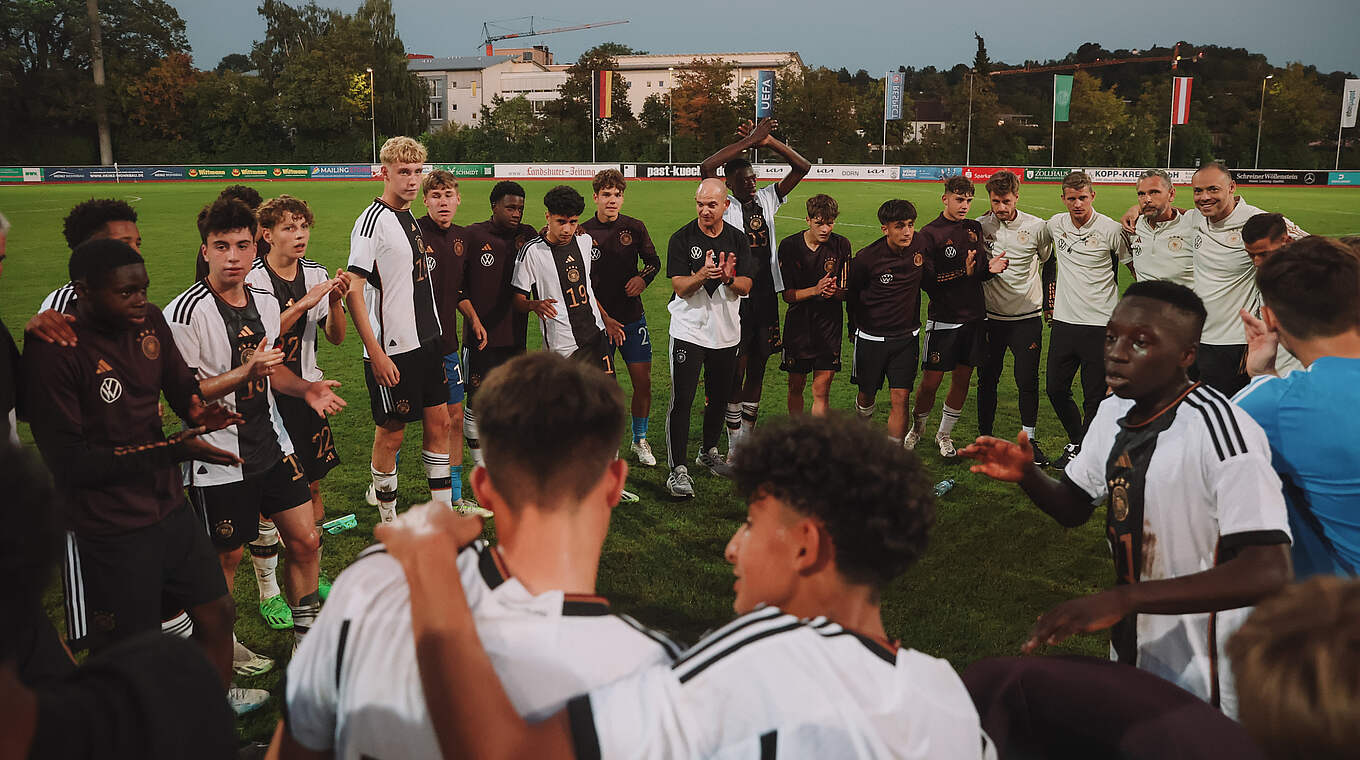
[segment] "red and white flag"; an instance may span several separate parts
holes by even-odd
[[[1171,125],[1182,125],[1188,123],[1190,98],[1191,94],[1192,77],[1173,77],[1171,116]]]

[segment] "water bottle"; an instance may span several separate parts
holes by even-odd
[[[954,479],[950,478],[942,481],[936,484],[934,489],[936,497],[938,498],[943,496],[955,486],[956,482]]]

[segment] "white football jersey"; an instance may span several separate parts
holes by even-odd
[[[782,758],[994,758],[969,694],[949,663],[909,649],[894,649],[821,618],[802,620],[772,607],[764,607],[737,618],[700,641],[672,666],[655,667],[572,700],[567,707],[578,758]]]
[[[1069,324],[1105,327],[1118,300],[1118,285],[1114,270],[1114,259],[1124,264],[1130,257],[1126,238],[1120,223],[1096,211],[1083,227],[1076,227],[1067,211],[1052,217],[1047,224],[1057,256],[1057,284],[1053,320]]]
[[[1080,453],[1068,464],[1063,475],[1097,502],[1108,500],[1107,530],[1121,583],[1177,578],[1208,570],[1242,547],[1255,544],[1289,544],[1290,534],[1280,481],[1271,465],[1269,444],[1261,426],[1220,392],[1197,383],[1178,403],[1139,427],[1123,423],[1134,402],[1112,395],[1103,401],[1082,442]],[[1128,662],[1177,684],[1236,718],[1236,696],[1224,645],[1251,612],[1251,607],[1216,612],[1179,615],[1136,614],[1134,623],[1112,631],[1112,658]]]
[[[1211,223],[1195,208],[1182,215],[1194,223],[1194,289],[1203,301],[1208,314],[1201,338],[1202,343],[1212,345],[1241,345],[1247,343],[1239,311],[1244,309],[1253,314],[1259,313],[1261,300],[1255,281],[1255,268],[1244,246],[1241,231],[1247,220],[1263,211],[1247,203],[1239,197],[1233,211],[1220,222]],[[1287,233],[1296,240],[1308,234],[1286,218]]]
[[[296,321],[289,331],[282,336],[282,348],[285,354],[284,364],[306,381],[315,382],[323,379],[323,374],[317,363],[317,341],[320,327],[329,316],[329,297],[324,297]],[[300,259],[297,276],[293,282],[286,281],[273,272],[264,258],[256,258],[246,278],[246,283],[275,296],[281,314],[313,287],[329,280],[331,276],[323,265],[306,258]],[[335,317],[343,320],[343,314]]]
[[[409,591],[402,567],[379,546],[368,549],[340,575],[316,622],[288,665],[286,688],[286,725],[293,738],[312,751],[332,751],[335,758],[354,760],[362,758],[438,758],[441,752],[426,707],[414,646]],[[669,664],[679,652],[671,642],[627,617],[610,614],[605,600],[550,591],[533,596],[517,579],[509,576],[495,549],[479,541],[459,553],[457,565],[480,638],[516,711],[533,722],[559,711],[569,698],[649,667]]]
[[[49,293],[42,302],[38,310],[39,312],[52,309],[64,314],[75,314],[75,307],[78,297],[73,283],[68,283]]]
[[[1196,225],[1196,220],[1188,214],[1177,214],[1174,218],[1154,226],[1141,214],[1136,221],[1136,232],[1130,243],[1133,265],[1137,281],[1166,280],[1193,288],[1194,278],[1194,251],[1193,247]]]
[[[983,282],[987,318],[1003,321],[1016,321],[1042,315],[1044,303],[1042,276],[1043,265],[1052,257],[1052,239],[1045,219],[1017,210],[1016,219],[1005,223],[989,212],[978,219],[983,231],[983,240],[993,258],[1005,258],[1009,262],[1006,270]]]
[[[754,199],[761,208],[769,249],[769,266],[775,293],[781,293],[785,289],[778,259],[778,238],[775,225],[777,212],[787,200],[779,195],[778,181],[758,189],[754,195]],[[724,213],[724,222],[738,230],[745,230],[746,226],[742,205],[735,197],[729,194],[728,198],[729,204]]]
[[[263,339],[265,348],[273,347],[279,335],[279,308],[272,293],[246,285],[247,305],[238,308],[227,303],[215,294],[203,279],[168,303],[164,310],[177,346],[186,363],[200,379],[218,376],[246,363]],[[219,400],[230,410],[241,414],[246,422],[202,435],[202,441],[241,457],[245,463],[240,466],[221,465],[195,460],[185,464],[185,484],[202,487],[238,482],[248,476],[269,470],[294,449],[278,414],[268,376],[243,384]]]
[[[552,246],[543,237],[537,237],[527,243],[518,253],[511,281],[512,289],[530,298],[555,300],[556,317],[550,319],[539,317],[545,348],[569,358],[579,347],[597,345],[604,326],[591,281],[593,239],[583,232],[564,246]]]
[[[411,352],[437,339],[443,330],[438,317],[430,272],[433,266],[433,251],[423,241],[415,218],[409,209],[395,209],[377,198],[356,220],[351,236],[348,270],[367,278],[363,292],[371,328],[388,356]]]

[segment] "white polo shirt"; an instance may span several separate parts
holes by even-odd
[[[1137,218],[1135,235],[1130,242],[1133,265],[1137,281],[1164,280],[1192,287],[1194,282],[1194,254],[1193,243],[1197,221],[1188,214],[1177,213],[1173,219],[1153,225],[1142,214]]]
[[[682,340],[705,348],[724,349],[738,345],[741,336],[740,307],[741,295],[715,279],[703,283],[693,292],[683,298],[675,293],[667,305],[671,316],[669,331],[671,339]],[[717,237],[710,237],[700,229],[696,218],[671,236],[668,247],[666,276],[672,277],[692,275],[704,266],[707,256],[719,261],[724,253],[737,256],[736,276],[750,277],[753,263],[747,236],[741,227],[724,222]]]
[[[1052,257],[1052,239],[1046,221],[1036,216],[1017,210],[1017,217],[1011,222],[1003,222],[990,212],[977,219],[983,229],[983,239],[993,258],[1005,258],[1009,262],[1007,269],[984,282],[983,287],[988,319],[1003,321],[1017,321],[1042,315],[1044,300],[1042,277],[1043,265]]]
[[[1076,227],[1067,211],[1048,219],[1047,226],[1053,241],[1058,263],[1054,320],[1069,324],[1105,327],[1119,298],[1112,257],[1117,257],[1120,263],[1126,263],[1131,258],[1122,225],[1105,215],[1096,211],[1084,226]]]

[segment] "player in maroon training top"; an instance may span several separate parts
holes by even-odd
[[[965,177],[955,176],[947,179],[942,197],[943,212],[919,231],[925,255],[931,262],[933,276],[925,279],[922,287],[930,296],[927,327],[927,347],[922,367],[923,373],[913,412],[913,425],[906,437],[905,446],[915,448],[935,401],[936,393],[945,373],[951,373],[951,381],[936,439],[941,456],[952,457],[957,454],[950,435],[966,399],[973,368],[983,361],[985,350],[985,305],[982,282],[1005,269],[1009,261],[1005,257],[990,258],[983,242],[983,232],[979,223],[967,217],[975,192],[973,184]]]
[[[632,418],[632,452],[644,466],[654,466],[656,461],[646,437],[651,404],[651,340],[640,295],[660,272],[660,261],[646,227],[640,220],[621,214],[626,183],[622,173],[613,168],[596,173],[593,184],[596,213],[581,223],[580,229],[591,236],[594,242],[591,272],[592,287],[602,309],[624,326],[625,340],[619,350],[627,366],[632,386],[631,414]]]
[[[835,374],[841,367],[840,355],[844,297],[851,251],[849,240],[832,231],[839,212],[837,202],[826,194],[817,194],[807,200],[807,229],[779,242],[778,255],[785,286],[783,298],[789,305],[785,318],[782,370],[788,373],[788,407],[790,415],[803,412],[803,394],[808,373],[813,373],[812,415],[824,415],[828,412],[830,387]]]

